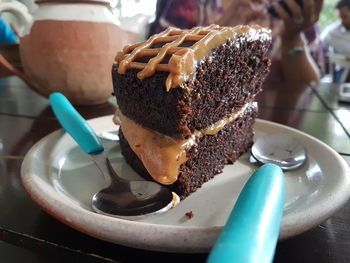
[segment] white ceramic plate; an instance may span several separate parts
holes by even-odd
[[[210,250],[225,222],[243,185],[256,168],[248,160],[248,154],[243,155],[234,165],[227,165],[222,173],[204,185],[201,189],[194,193],[169,212],[137,221],[132,221],[105,216],[92,212],[90,202],[92,195],[104,186],[104,181],[98,170],[84,153],[78,147],[69,135],[60,130],[47,136],[34,145],[25,158],[21,170],[23,184],[30,195],[42,208],[62,222],[82,232],[100,239],[127,246],[149,250],[175,252],[205,252]],[[255,127],[256,136],[273,132],[283,132],[291,134],[300,140],[306,149],[308,160],[301,168],[296,171],[286,173],[286,200],[283,219],[280,234],[281,239],[293,236],[303,232],[319,224],[328,218],[345,204],[350,195],[350,174],[348,165],[335,151],[320,141],[306,134],[294,129],[268,121],[257,120]],[[117,143],[108,141],[105,146],[115,168],[120,175],[127,178],[139,178],[124,161]],[[115,129],[111,116],[107,116],[88,121],[97,133]],[[193,216],[190,220],[185,214],[192,211]]]

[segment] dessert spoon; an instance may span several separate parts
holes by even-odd
[[[97,133],[98,138],[103,139],[109,141],[119,141],[118,130],[118,129],[115,130],[105,131],[98,134]]]
[[[89,154],[93,161],[99,169],[105,179],[107,187],[94,194],[92,200],[92,207],[95,212],[111,216],[129,219],[138,219],[148,215],[152,215],[164,212],[177,204],[178,200],[176,194],[174,194],[167,188],[155,182],[149,181],[129,181],[118,176],[107,157],[104,153],[104,149],[93,130],[62,93],[54,93],[50,95],[50,101],[52,109],[61,125],[67,133],[71,135],[85,153]]]
[[[285,179],[282,170],[279,166],[272,164],[265,164],[256,171],[249,179],[243,188],[225,225],[219,237],[209,255],[206,263],[223,263],[227,262],[248,263],[271,263],[273,259],[283,213],[285,194]]]
[[[262,164],[272,163],[277,165],[281,167],[285,171],[296,169],[302,165],[305,162],[306,158],[305,150],[301,143],[297,139],[290,135],[286,133],[270,133],[258,138],[251,148],[251,155],[250,162],[252,163],[256,162]]]

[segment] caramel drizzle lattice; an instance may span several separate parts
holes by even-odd
[[[153,36],[146,41],[132,45],[126,46],[123,51],[118,53],[116,59],[119,64],[118,70],[119,74],[125,74],[127,70],[133,68],[142,70],[137,75],[138,79],[143,79],[152,75],[157,71],[170,71],[170,68],[168,64],[161,64],[160,62],[164,59],[166,55],[171,55],[184,48],[178,46],[185,41],[199,41],[207,36],[215,33],[222,28],[215,25],[204,28],[202,27],[197,27],[190,30],[181,30],[174,28],[170,28],[159,34]],[[138,58],[147,56],[155,56],[146,63],[133,61]],[[150,48],[154,43],[170,42],[159,48]],[[186,48],[193,48],[191,46]]]
[[[165,83],[167,91],[178,86],[185,81],[188,77],[195,69],[195,62],[200,60],[211,52],[212,49],[226,42],[228,38],[234,38],[236,34],[246,34],[255,39],[261,37],[270,39],[270,31],[259,26],[249,26],[223,27],[212,25],[208,27],[197,27],[190,30],[182,30],[175,28],[169,28],[163,32],[153,36],[146,41],[132,45],[127,46],[120,52],[116,55],[116,61],[119,65],[118,70],[118,74],[125,74],[128,69],[140,69],[136,76],[141,80],[152,75],[157,71],[163,71],[170,72]],[[195,43],[189,47],[179,47],[185,41],[194,41]],[[152,57],[147,63],[135,61],[143,57]],[[167,64],[161,63],[168,54],[172,56]],[[161,48],[150,48],[157,43],[165,43]]]

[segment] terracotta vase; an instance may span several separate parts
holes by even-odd
[[[60,92],[66,95],[72,103],[83,105],[105,103],[112,93],[111,67],[116,54],[124,45],[135,41],[136,35],[120,28],[119,22],[108,9],[109,0],[74,1],[37,1],[38,8],[31,16],[27,11],[26,7],[18,2],[5,3],[0,5],[0,13],[6,11],[10,12],[16,16],[20,24],[20,53],[21,61],[24,72],[20,72],[15,67],[13,72],[24,80],[31,87],[43,96],[47,96],[53,92]],[[3,58],[0,62],[4,65]]]

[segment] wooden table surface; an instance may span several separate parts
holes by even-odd
[[[38,263],[47,262],[157,262],[161,260],[168,262],[204,262],[208,254],[187,254],[161,253],[129,248],[99,240],[81,233],[63,224],[40,209],[24,190],[20,180],[20,167],[24,156],[34,143],[60,127],[49,107],[47,99],[38,95],[15,77],[0,79],[0,256],[1,262],[34,262]],[[281,83],[272,85],[265,85],[265,89],[258,97],[260,113],[259,117],[294,127],[316,137],[332,147],[350,164],[350,104],[340,104],[337,100],[337,92],[338,86],[327,84],[312,87],[289,85]],[[333,263],[350,262],[350,201],[344,208],[320,225],[302,234],[284,241],[279,242],[276,251],[275,262],[291,263],[302,262]],[[87,119],[114,113],[115,108],[114,97],[111,102],[103,105],[94,106],[78,107],[78,111]]]

